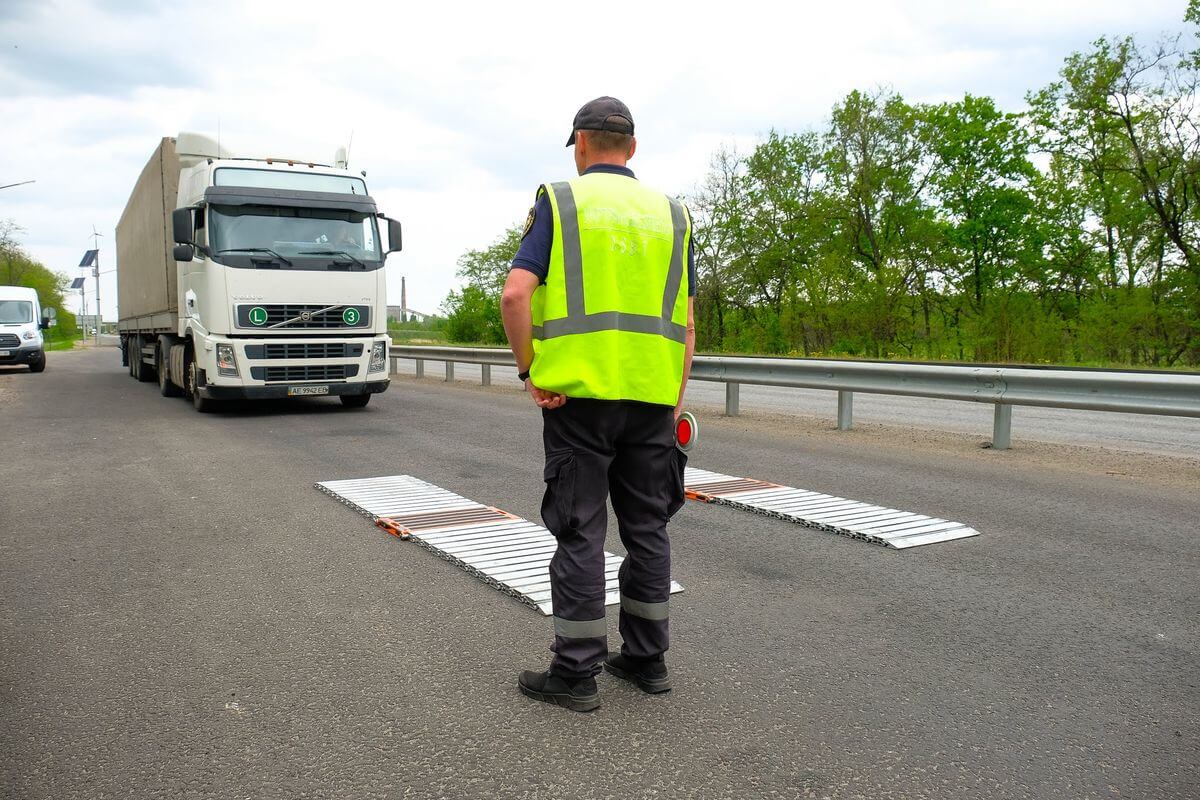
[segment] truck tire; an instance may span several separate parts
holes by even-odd
[[[44,350],[40,352],[40,358],[35,361],[30,361],[29,368],[31,373],[40,373],[44,371],[46,367],[46,356]]]
[[[214,402],[207,398],[202,397],[199,391],[196,365],[192,348],[189,344],[185,359],[187,393],[191,400],[196,411],[204,413],[214,410]]]
[[[344,407],[349,408],[363,408],[367,406],[371,397],[370,393],[355,395],[340,395],[340,400]]]
[[[134,345],[133,337],[126,336],[122,338],[121,347],[123,364],[127,367],[128,373],[130,377],[135,377],[134,366],[134,361],[132,357],[132,349]]]
[[[157,350],[157,376],[161,395],[165,397],[177,397],[182,394],[181,390],[169,379],[170,348],[171,344],[167,336],[159,336]]]

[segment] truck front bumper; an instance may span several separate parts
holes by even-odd
[[[257,386],[224,386],[211,384],[199,388],[200,395],[204,398],[216,400],[235,400],[244,399],[251,400],[289,398],[289,385]],[[328,393],[321,395],[305,395],[308,396],[325,396],[358,395],[384,392],[391,383],[388,379],[356,383],[333,383],[328,385]]]

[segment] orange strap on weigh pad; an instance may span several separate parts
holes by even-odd
[[[505,519],[518,521],[520,518],[508,512],[492,507],[483,506],[477,509],[456,509],[439,512],[431,512],[395,517],[380,516],[375,519],[375,524],[386,532],[403,540],[408,540],[414,532],[428,532],[443,528],[459,527],[466,523],[492,521]]]
[[[393,519],[385,517],[380,517],[375,520],[375,525],[382,529],[387,533],[403,540],[408,540],[411,535],[411,531],[403,527]]]

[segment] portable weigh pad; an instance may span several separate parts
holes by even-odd
[[[736,477],[689,467],[685,473],[685,487],[689,498],[729,506],[899,549],[975,536],[979,531],[959,523],[747,478]]]
[[[414,541],[494,587],[549,616],[552,612],[548,567],[556,546],[554,536],[545,528],[503,511],[486,506],[408,475],[371,478],[320,482],[315,487],[359,512],[392,534]],[[617,576],[622,557],[605,552],[606,605],[616,605],[620,600]],[[672,581],[671,592],[676,594],[684,588]]]

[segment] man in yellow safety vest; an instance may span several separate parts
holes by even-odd
[[[546,489],[541,510],[545,524],[558,540],[550,571],[554,624],[554,657],[548,671],[520,673],[518,687],[529,697],[586,712],[600,706],[595,677],[601,667],[653,694],[671,689],[664,656],[667,649],[671,554],[666,523],[684,502],[683,477],[686,456],[674,446],[674,421],[680,411],[694,348],[693,302],[695,275],[690,214],[681,203],[638,182],[627,163],[637,150],[632,115],[624,102],[603,96],[584,105],[575,116],[570,139],[579,178],[540,186],[504,289],[501,305],[505,329],[525,387],[543,414]],[[606,498],[610,496],[627,556],[619,569],[621,651],[608,655],[605,609]]]

